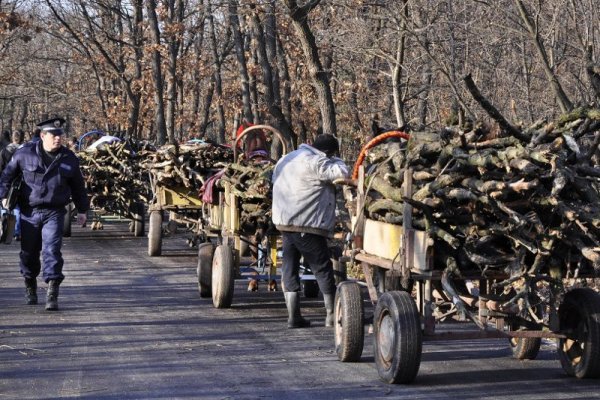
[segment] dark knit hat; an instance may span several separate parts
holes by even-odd
[[[330,155],[339,152],[339,144],[338,139],[334,136],[330,134],[321,134],[316,137],[312,145],[313,147]]]

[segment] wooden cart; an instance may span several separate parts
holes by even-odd
[[[408,383],[415,380],[420,366],[423,341],[507,338],[516,359],[532,359],[537,356],[542,338],[556,339],[559,359],[566,374],[580,378],[600,376],[600,294],[588,288],[567,289],[564,282],[554,281],[545,295],[538,295],[535,304],[527,299],[518,302],[508,301],[514,297],[503,297],[501,291],[510,278],[499,273],[489,273],[460,271],[434,265],[433,241],[427,232],[412,229],[412,207],[404,202],[403,225],[399,226],[368,219],[363,216],[366,186],[364,170],[361,166],[356,182],[356,208],[353,212],[354,245],[353,254],[354,261],[362,266],[370,299],[375,307],[373,322],[375,363],[381,380],[390,383]],[[335,350],[341,362],[359,361],[363,348],[365,319],[360,284],[349,281],[338,285],[335,301]],[[467,329],[458,329],[437,331],[438,323],[450,317],[472,322]],[[412,171],[405,172],[403,188],[405,197],[411,198]],[[480,293],[467,291],[465,283],[475,282]]]
[[[164,213],[169,211],[169,221],[188,225],[193,233],[197,235],[202,235],[201,223],[202,211],[204,205],[196,193],[184,187],[177,187],[169,188],[160,186],[152,183],[154,197],[153,201],[149,208],[148,256],[160,256],[162,252],[162,237],[163,233],[162,226]]]
[[[259,246],[266,268],[266,275],[259,275],[254,278],[266,280],[270,282],[275,279],[277,263],[277,243],[279,234],[274,228],[256,236],[255,232],[243,232],[240,226],[240,209],[242,205],[241,199],[233,193],[232,188],[227,182],[222,182],[221,186],[223,190],[219,192],[218,204],[210,205],[204,205],[203,210],[202,229],[209,240],[199,245],[197,271],[199,293],[201,297],[211,297],[215,308],[227,308],[231,306],[234,292],[234,279],[241,276],[240,261],[249,246]],[[247,134],[255,130],[261,130],[268,132],[280,141],[283,149],[283,154],[287,153],[288,149],[286,142],[278,130],[268,125],[255,125],[247,128],[238,136],[234,143],[234,162],[238,161],[237,145],[245,138]]]

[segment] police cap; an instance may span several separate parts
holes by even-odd
[[[65,124],[65,119],[59,117],[57,118],[53,118],[39,123],[37,126],[41,131],[43,133],[49,133],[56,136],[64,134],[63,127],[64,122]]]

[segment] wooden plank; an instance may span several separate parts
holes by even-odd
[[[397,261],[398,266],[393,268],[401,270],[403,264],[407,264],[413,267],[409,268],[421,271],[427,271],[431,270],[433,266],[432,258],[432,242],[426,232],[411,229],[410,250],[404,257],[401,251],[405,237],[402,226],[369,219],[365,219],[364,225],[364,233],[363,248],[365,253],[389,260],[393,260],[395,265]],[[408,262],[403,262],[403,257],[410,258]]]

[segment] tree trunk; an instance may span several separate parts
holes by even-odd
[[[167,97],[166,122],[168,139],[170,143],[174,144],[177,142],[175,132],[175,120],[177,105],[177,63],[181,42],[177,33],[171,33],[168,37],[168,52],[169,56],[167,88]],[[177,0],[177,6],[175,0],[168,0],[167,4],[168,14],[168,23],[171,27],[180,25],[183,21],[184,6],[182,0]]]
[[[242,98],[242,109],[243,119],[249,122],[254,122],[251,105],[249,77],[246,57],[244,49],[244,38],[241,31],[238,13],[238,0],[229,0],[229,15],[231,28],[233,35],[234,44],[236,57],[238,62],[238,72],[240,77],[240,81]]]
[[[156,133],[156,142],[159,146],[165,144],[167,140],[167,128],[165,118],[165,114],[163,92],[163,84],[164,86],[161,63],[161,55],[158,49],[152,50],[152,67],[155,90],[155,120],[157,132]],[[149,21],[151,37],[154,45],[160,48],[160,33],[156,11],[156,0],[147,0],[147,9]]]
[[[226,123],[225,118],[225,114],[223,104],[222,75],[221,77],[222,60],[218,50],[218,46],[212,12],[209,12],[207,18],[208,18],[212,52],[214,61],[214,71],[213,75],[214,83],[214,93],[217,98],[217,102],[216,106],[217,110],[217,128],[216,126],[217,140],[220,143],[226,143],[225,126]]]
[[[318,52],[318,48],[310,27],[308,23],[308,15],[312,9],[320,3],[320,0],[311,0],[305,5],[301,7],[297,4],[297,0],[284,0],[289,10],[295,30],[299,38],[303,51],[309,74],[312,80],[313,85],[317,95],[318,103],[321,113],[323,133],[335,135],[337,134],[335,107],[329,83],[329,77],[327,72],[323,70]]]
[[[285,117],[293,127],[293,121],[291,101],[292,96],[288,66],[285,53],[279,35],[277,35],[277,47],[278,55],[277,59],[278,67],[281,77],[280,85],[282,92],[281,101],[282,111]],[[293,139],[296,141],[297,137]]]
[[[392,77],[392,86],[394,102],[394,108],[397,126],[400,127],[406,125],[406,119],[404,109],[404,102],[402,92],[402,74],[404,66],[406,35],[406,22],[409,17],[408,13],[407,0],[403,0],[404,5],[403,10],[405,17],[399,21],[399,34],[395,59],[391,69]]]
[[[263,83],[265,87],[265,100],[269,113],[275,119],[275,124],[280,130],[287,142],[291,144],[294,135],[288,122],[282,112],[279,104],[276,103],[275,98],[273,82],[273,71],[267,55],[267,50],[265,40],[265,36],[262,29],[261,23],[256,12],[253,12],[251,19],[256,46],[258,61],[262,71]]]
[[[556,75],[550,66],[547,54],[539,36],[539,31],[521,0],[515,0],[520,16],[528,31],[540,58],[542,67],[555,95],[560,108],[563,113],[567,113],[573,109],[573,106],[563,89]]]

